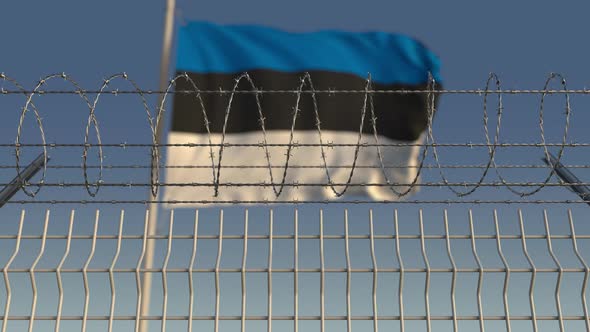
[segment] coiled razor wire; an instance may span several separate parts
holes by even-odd
[[[264,149],[269,178],[268,182],[248,184],[272,187],[275,197],[279,198],[285,186],[327,186],[337,198],[343,196],[348,188],[361,185],[370,186],[377,185],[386,186],[398,197],[405,196],[418,186],[424,186],[418,180],[425,165],[428,149],[432,148],[434,163],[443,181],[435,185],[447,187],[458,197],[469,196],[482,186],[503,186],[516,195],[523,197],[532,196],[547,187],[556,170],[548,166],[548,175],[541,182],[525,184],[531,190],[521,191],[514,188],[523,184],[508,182],[499,170],[504,167],[496,164],[495,157],[498,148],[527,146],[542,147],[547,158],[549,154],[548,147],[558,147],[557,160],[561,160],[566,147],[590,147],[590,143],[567,143],[571,113],[570,94],[590,94],[590,90],[569,90],[562,75],[555,73],[549,75],[542,90],[502,90],[500,80],[496,74],[490,73],[484,90],[436,90],[436,81],[429,75],[427,88],[423,90],[373,90],[370,73],[367,78],[364,90],[315,90],[310,73],[304,74],[297,90],[260,90],[247,72],[236,77],[232,90],[200,90],[198,86],[186,73],[173,77],[165,91],[142,90],[126,73],[115,74],[105,79],[98,90],[84,90],[78,83],[65,73],[48,75],[37,82],[33,90],[27,90],[16,80],[2,73],[0,79],[14,86],[14,90],[0,89],[0,95],[21,94],[25,96],[25,103],[20,115],[15,144],[0,144],[15,148],[16,173],[21,179],[21,148],[25,146],[42,147],[46,162],[48,154],[47,148],[61,146],[82,147],[82,167],[85,189],[91,197],[95,197],[102,186],[134,186],[128,183],[106,184],[103,178],[104,160],[103,147],[151,147],[150,183],[135,185],[149,186],[153,195],[157,194],[159,187],[172,184],[162,183],[159,178],[160,168],[173,166],[160,166],[160,148],[172,146],[209,147],[212,176],[212,184],[183,183],[179,186],[212,186],[214,198],[219,195],[220,187],[238,184],[221,183],[222,169],[230,167],[223,164],[224,150],[229,147],[244,146]],[[374,94],[427,94],[427,123],[425,143],[405,143],[383,144],[379,142],[373,99]],[[437,143],[433,130],[432,122],[436,109],[434,101],[436,94],[475,94],[483,96],[483,126],[486,143]],[[151,144],[103,143],[96,111],[100,97],[105,94],[132,94],[138,96],[146,113],[151,133]],[[83,144],[69,144],[48,143],[39,111],[33,101],[34,97],[46,94],[74,94],[82,98],[89,111],[86,124]],[[199,103],[208,137],[208,144],[158,144],[156,129],[162,118],[167,97],[177,93],[193,95]],[[315,95],[326,94],[363,94],[363,104],[360,110],[359,131],[356,144],[339,144],[325,141],[322,135],[320,111]],[[503,94],[541,94],[539,112],[540,143],[500,143],[503,109]],[[438,146],[487,147],[488,159],[477,182],[456,184],[449,181],[443,170],[447,166],[440,164]],[[231,144],[225,142],[228,119],[231,115],[233,96],[246,93],[255,95],[262,138],[259,144]],[[288,144],[276,144],[268,140],[264,112],[260,102],[260,95],[274,93],[294,94],[296,98]],[[293,148],[315,146],[320,148],[322,163],[316,167],[324,169],[327,182],[323,184],[290,184],[286,182],[289,168],[305,167],[305,165],[289,165]],[[391,165],[384,165],[381,147],[418,146],[422,148],[417,166],[405,166],[416,168],[415,177],[406,183],[399,183],[389,179],[386,171]],[[565,96],[565,111],[563,135],[560,143],[547,143],[545,135],[544,111],[545,97],[550,94],[560,94]],[[300,99],[307,94],[312,98],[319,143],[301,144],[294,140],[295,125],[300,114]],[[356,168],[364,167],[357,164],[360,148],[376,148],[379,163],[375,168],[380,168],[385,184],[356,184],[352,182]],[[229,100],[225,110],[224,120],[220,143],[213,145],[207,112],[202,97],[206,94],[229,94]],[[342,183],[334,183],[330,169],[335,167],[327,164],[325,148],[344,147],[355,147],[347,180]],[[27,111],[32,111],[39,129],[42,144],[22,144],[23,124]],[[53,168],[44,164],[41,180],[34,184],[22,181],[21,188],[28,196],[35,197],[43,186],[79,186],[74,183],[46,184],[47,168]],[[497,95],[496,124],[492,140],[489,129],[488,97],[492,94]],[[375,143],[361,143],[365,116],[369,116]],[[281,166],[271,159],[268,147],[286,147],[286,156]],[[44,90],[50,81],[61,80],[72,86],[74,90]],[[162,100],[155,111],[151,111],[145,96],[152,94],[163,94]],[[98,147],[99,166],[88,165],[88,153],[91,147]],[[108,90],[109,85],[116,80],[127,82],[132,90]],[[192,90],[174,91],[177,80],[187,80]],[[485,179],[493,167],[501,183],[484,183]],[[93,182],[89,179],[88,168],[98,168],[97,179]],[[283,168],[281,179],[274,179],[272,168]],[[555,80],[559,81],[562,89],[550,91],[549,86]],[[97,138],[97,144],[90,144],[91,125]],[[248,90],[238,90],[241,82],[247,83]],[[406,187],[403,191],[396,190],[400,186]],[[467,188],[463,191],[456,188],[460,186]],[[217,159],[213,148],[217,148]],[[495,90],[489,89],[493,83]],[[340,191],[335,186],[343,186]],[[245,168],[249,165],[237,165]],[[29,186],[36,186],[30,191]]]

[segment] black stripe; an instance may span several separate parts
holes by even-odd
[[[378,134],[393,139],[403,141],[415,141],[427,126],[427,94],[373,94]],[[360,93],[348,94],[322,94],[316,94],[322,130],[345,131],[358,132],[362,113],[364,94]],[[296,94],[259,94],[266,130],[290,130],[292,125],[293,109],[296,104]],[[207,133],[199,100],[193,94],[175,94],[172,123],[172,131],[200,133]],[[235,94],[232,104],[225,133],[253,132],[261,129],[255,94]],[[315,90],[365,90],[367,80],[354,75],[325,71],[309,71]],[[247,71],[259,90],[297,90],[305,73],[289,73],[266,70]],[[222,133],[225,115],[230,96],[229,94],[202,94],[211,133]],[[200,90],[232,90],[239,74],[206,74],[188,73]],[[295,130],[317,130],[317,125],[311,94],[302,94],[299,106],[300,111],[296,121]],[[393,90],[402,89],[423,90],[427,85],[395,85],[373,84],[374,90]],[[193,90],[192,84],[182,78],[176,82],[176,91]],[[372,133],[371,115],[367,107],[363,132]],[[246,80],[242,80],[237,90],[252,90]]]

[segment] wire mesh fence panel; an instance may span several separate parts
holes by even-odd
[[[141,319],[150,321],[160,329],[238,329],[321,330],[360,329],[449,331],[458,329],[523,330],[588,329],[587,284],[590,271],[586,260],[590,239],[586,221],[570,212],[551,217],[544,211],[523,216],[521,209],[503,220],[494,209],[489,215],[474,217],[473,210],[451,216],[444,210],[426,214],[422,210],[402,216],[397,210],[382,209],[361,211],[310,209],[297,210],[280,209],[251,213],[247,210],[234,211],[230,214],[192,211],[181,218],[171,212],[162,235],[149,236],[141,220],[129,220],[122,211],[119,219],[103,220],[98,211],[89,228],[72,211],[69,220],[54,221],[49,212],[43,220],[32,220],[23,212],[21,220],[6,220],[7,226],[17,231],[2,233],[2,270],[4,281],[2,317],[3,329],[70,329],[74,326],[89,330],[132,330]],[[143,273],[153,273],[152,303],[148,316],[139,316]],[[152,237],[156,242],[155,265],[148,269],[141,267],[146,241]]]
[[[0,132],[0,185],[21,189],[2,206],[0,228],[0,315],[1,331],[74,330],[90,331],[167,330],[210,331],[590,331],[587,297],[590,272],[590,226],[588,218],[588,137],[587,89],[569,89],[560,74],[551,74],[540,90],[503,89],[497,76],[492,73],[483,89],[443,90],[432,81],[425,90],[372,90],[369,76],[365,90],[313,89],[313,77],[306,75],[294,90],[268,91],[257,87],[247,74],[238,77],[234,88],[211,91],[177,89],[186,76],[174,77],[165,91],[142,90],[127,74],[115,74],[94,90],[86,90],[67,74],[48,75],[29,89],[4,73],[0,77],[0,104],[5,122],[15,124],[13,132]],[[220,106],[226,124],[233,120],[232,99],[236,96],[260,99],[276,94],[290,95],[294,103],[284,108],[293,115],[291,129],[279,134],[263,127],[270,111],[259,105],[252,115],[261,128],[246,139],[233,133],[207,134],[200,142],[170,137],[164,144],[157,141],[156,128],[166,119],[171,99],[178,95],[194,96],[194,111],[206,116],[211,110],[200,106],[208,95],[222,96],[228,102]],[[374,96],[412,94],[429,99],[428,118],[421,137],[415,141],[382,141],[377,130],[387,124],[374,113]],[[345,97],[358,107],[359,130],[341,139],[322,127],[322,101]],[[25,167],[37,155],[43,163],[37,176],[25,182]],[[306,115],[315,123],[313,133],[303,138],[297,124]],[[156,203],[166,208],[155,216],[157,231],[150,230],[148,205]],[[199,158],[172,159],[175,149],[182,153]],[[403,150],[410,158],[386,159]],[[579,178],[563,178],[565,168]]]

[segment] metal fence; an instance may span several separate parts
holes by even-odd
[[[0,132],[0,177],[8,179],[21,172],[32,150],[51,157],[38,180],[22,183],[22,192],[3,207],[0,229],[0,262],[4,285],[0,293],[1,331],[40,330],[126,331],[143,329],[217,331],[343,331],[475,331],[590,331],[587,299],[590,246],[587,200],[565,190],[573,185],[557,178],[555,170],[539,161],[553,151],[557,158],[583,180],[588,174],[588,114],[581,112],[573,116],[572,105],[585,108],[589,90],[569,90],[562,76],[552,73],[541,90],[502,90],[498,76],[491,74],[484,88],[468,90],[434,90],[435,83],[424,91],[373,91],[369,77],[365,91],[314,90],[309,75],[292,91],[263,91],[244,75],[237,80],[233,90],[205,91],[174,91],[175,77],[166,91],[143,90],[125,74],[110,76],[98,90],[86,90],[66,74],[49,75],[29,90],[3,73],[0,77],[0,108],[20,110],[5,116],[16,132]],[[321,148],[322,155],[336,149],[378,149],[388,145],[360,140],[354,145],[323,141],[317,109],[319,143],[274,143],[264,138],[249,147],[263,156],[240,165],[225,164],[220,156],[243,144],[225,141],[219,144],[158,144],[155,131],[165,115],[167,97],[177,93],[204,94],[251,94],[256,97],[271,93],[293,94],[295,100],[323,95],[357,94],[360,101],[359,117],[376,124],[369,101],[374,94],[414,93],[444,96],[437,112],[433,102],[423,143],[400,143],[395,146],[419,145],[420,155],[417,165],[393,165],[356,159],[348,164],[332,165],[321,159],[302,164],[288,164],[290,149]],[[259,201],[176,201],[148,198],[148,192],[172,186],[202,187],[213,194],[228,187],[282,188],[311,186],[340,189],[342,196],[339,200],[294,201],[277,198]],[[417,168],[416,179],[407,183],[380,182],[330,181],[329,173],[334,170],[410,168]],[[346,189],[356,187],[422,188],[416,196],[401,200],[368,201],[346,196]],[[177,146],[211,150],[211,159],[183,165],[164,163],[166,149]],[[172,168],[212,169],[210,182],[167,183],[159,173]],[[302,169],[321,170],[328,175],[323,183],[301,183],[272,178],[273,170]],[[269,180],[255,183],[226,183],[220,175],[225,169],[269,169]],[[158,232],[150,232],[145,204],[164,203],[173,208],[188,203],[201,205],[198,209],[174,209],[158,215]],[[446,128],[455,121],[444,119],[445,109],[483,107],[483,117],[465,111],[461,126]],[[536,119],[509,112],[505,109],[508,103],[537,109]],[[285,161],[270,160],[263,150],[281,148],[287,152]],[[60,109],[79,108],[79,97],[85,112],[52,114]],[[141,113],[103,112],[138,107]],[[146,286],[152,294],[146,308]],[[146,265],[146,255],[153,255],[153,262]],[[146,124],[139,128],[121,123]],[[163,103],[154,102],[163,93]],[[244,90],[240,82],[252,85]],[[576,186],[589,185],[582,180]]]
[[[328,222],[321,211],[312,222],[308,212],[304,227],[296,209],[290,218],[283,212],[279,220],[271,209],[267,221],[258,216],[253,228],[246,210],[239,226],[237,217],[226,227],[222,211],[215,222],[211,215],[203,222],[196,213],[191,220],[176,220],[171,212],[167,226],[168,234],[148,236],[146,216],[143,232],[125,233],[124,224],[133,223],[121,213],[118,222],[111,219],[107,223],[118,224],[116,232],[107,234],[98,231],[101,219],[97,211],[91,231],[76,235],[73,230],[82,220],[76,220],[72,211],[65,235],[52,232],[48,211],[40,233],[24,234],[27,217],[23,211],[20,221],[11,223],[17,228],[16,234],[2,234],[0,239],[12,247],[3,254],[3,274],[5,286],[2,321],[4,330],[38,329],[127,330],[139,327],[140,319],[151,321],[161,330],[247,330],[354,330],[475,330],[583,330],[588,328],[587,286],[590,269],[584,256],[590,246],[590,234],[576,232],[576,226],[588,232],[587,220],[576,221],[570,212],[552,227],[563,231],[559,223],[566,222],[569,232],[555,234],[545,211],[542,232],[529,232],[521,212],[514,216],[515,222],[500,221],[496,212],[489,218],[474,218],[471,210],[462,218],[449,218],[447,212],[425,224],[422,210],[413,220],[400,217],[396,209],[388,218],[382,212],[378,222],[370,211],[364,218],[357,214],[352,227],[347,210],[332,214]],[[152,308],[147,315],[140,316],[143,272],[155,274]],[[155,239],[159,262],[150,268],[142,268],[148,239]],[[174,233],[178,226],[192,232]],[[403,228],[417,228],[417,231],[404,233]]]

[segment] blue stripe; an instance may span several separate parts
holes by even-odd
[[[336,31],[321,31],[309,33],[292,33],[265,27],[245,25],[223,26],[202,22],[191,22],[179,28],[176,70],[199,73],[236,73],[258,69],[274,70],[288,72],[297,72],[317,70],[331,71],[351,74],[366,78],[369,72],[374,82],[385,84],[418,84],[427,82],[428,71],[437,81],[441,81],[439,69],[440,63],[439,58],[419,42],[407,36],[380,32],[367,32],[359,33]]]

